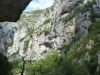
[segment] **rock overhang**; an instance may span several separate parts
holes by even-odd
[[[7,21],[11,22],[15,22],[20,19],[20,15],[21,15],[23,11],[30,2],[32,0],[0,0],[0,22]]]

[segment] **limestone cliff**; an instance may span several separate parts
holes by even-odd
[[[92,35],[91,28],[93,25],[94,27],[94,22],[99,21],[100,21],[100,1],[98,0],[56,0],[53,6],[43,10],[34,11],[34,12],[23,13],[19,21],[15,23],[3,23],[1,27],[0,28],[0,51],[4,54],[8,56],[9,60],[9,61],[13,61],[21,59],[23,56],[24,58],[24,60],[31,61],[40,60],[41,58],[45,58],[47,55],[52,53],[55,51],[56,51],[60,54],[58,55],[64,56],[66,53],[67,58],[72,60],[72,62],[81,62],[81,63],[85,60],[91,61],[92,60],[91,56],[92,48],[93,48],[100,43],[100,33],[99,28],[97,32],[99,33],[92,33],[95,35]],[[97,57],[94,59],[98,59],[98,64],[100,64],[100,51],[98,48],[98,51],[94,51],[97,53],[93,54],[93,55],[97,54]],[[95,36],[93,37],[89,37],[91,36]]]

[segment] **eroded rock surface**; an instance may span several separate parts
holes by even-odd
[[[45,9],[43,10],[34,11],[34,12],[23,13],[19,21],[15,23],[11,22],[0,23],[0,52],[7,56],[10,62],[16,61],[16,60],[20,62],[21,63],[27,61],[29,61],[32,66],[35,61],[37,61],[36,62],[41,59],[45,59],[48,55],[50,55],[56,51],[61,56],[66,56],[66,59],[68,59],[72,61],[74,63],[79,63],[80,65],[84,65],[89,66],[94,64],[94,68],[93,66],[89,67],[92,69],[91,72],[94,69],[98,71],[99,73],[100,61],[100,14],[100,1],[98,0],[56,0],[53,6]],[[20,75],[20,72],[22,71],[18,71],[17,74],[14,72],[15,74],[13,75]],[[27,75],[31,75],[29,74],[24,74]],[[21,67],[20,69],[23,71]],[[23,69],[25,67],[24,65]]]

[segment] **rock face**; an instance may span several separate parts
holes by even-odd
[[[24,10],[31,0],[16,0],[18,1],[14,0],[7,0],[9,1],[4,0],[0,0],[0,22],[5,21],[13,21],[14,22],[18,20],[19,19],[21,14],[22,14],[23,10]]]
[[[53,6],[44,10],[40,10],[32,12],[22,14],[22,15],[19,21],[15,23],[11,22],[5,23],[1,23],[0,32],[0,52],[8,56],[10,62],[11,61],[22,59],[20,58],[23,57],[28,61],[36,61],[46,57],[47,55],[52,53],[55,51],[57,51],[60,55],[64,56],[66,53],[66,55],[68,59],[70,58],[74,63],[77,62],[82,63],[83,61],[94,62],[96,62],[92,60],[96,59],[97,63],[99,63],[100,65],[100,50],[98,44],[99,46],[100,44],[100,35],[99,26],[95,28],[94,26],[92,29],[93,23],[94,25],[96,21],[100,21],[100,1],[98,0],[56,0]],[[98,47],[98,48],[95,49],[95,47]],[[97,31],[95,34],[95,30]],[[92,30],[95,29],[94,31]]]
[[[67,45],[71,43],[75,38],[78,38],[78,36],[81,36],[80,40],[73,45],[76,45],[85,38],[88,34],[88,29],[92,23],[89,17],[91,14],[91,10],[85,11],[83,12],[85,13],[80,13],[82,10],[78,10],[79,8],[84,7],[84,9],[87,9],[83,6],[85,6],[84,2],[86,3],[87,1],[83,1],[73,0],[75,1],[68,0],[70,1],[66,0],[60,1],[62,0],[57,0],[52,7],[48,8],[44,10],[34,11],[36,12],[24,13],[21,17],[21,18],[18,22],[14,23],[8,23],[2,24],[2,26],[0,30],[0,48],[2,53],[7,55],[8,56],[12,56],[17,53],[18,54],[23,57],[26,56],[26,60],[38,60],[42,58],[45,58],[46,55],[52,53],[53,51],[59,49],[57,48],[64,46],[62,45]],[[88,49],[92,48],[91,41],[89,45],[88,43],[86,47]],[[98,7],[99,9],[98,0],[96,5],[95,3],[94,6],[94,10]],[[77,3],[84,3],[80,5],[79,5],[75,4]],[[76,8],[73,9],[74,6],[76,5]],[[25,3],[24,1],[23,5]],[[76,15],[76,16],[73,15],[77,14]],[[11,14],[14,15],[16,14]],[[22,0],[21,2],[23,2]],[[81,11],[79,12],[77,11]]]

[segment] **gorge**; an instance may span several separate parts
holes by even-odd
[[[13,67],[11,71],[13,75],[86,75],[100,75],[100,1],[98,0],[55,0],[55,3],[50,7],[43,10],[39,10],[25,13],[22,14],[19,20],[17,19],[12,19],[16,16],[12,16],[13,18],[8,18],[4,20],[3,19],[0,18],[0,21],[5,21],[5,20],[12,21],[18,21],[16,22],[1,22],[0,25],[0,51],[3,55],[7,56],[8,60],[12,65]],[[0,74],[0,75],[4,75],[5,74]]]

